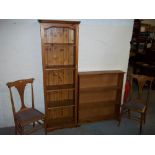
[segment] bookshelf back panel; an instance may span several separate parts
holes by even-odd
[[[52,109],[48,110],[48,120],[51,120],[65,118],[70,118],[68,117],[72,118],[71,117],[73,118],[74,114],[74,108],[72,107],[62,107],[64,108],[60,108]]]
[[[96,103],[94,102],[107,101],[115,101],[116,99],[117,91],[115,90],[108,90],[106,91],[92,91],[80,92],[80,96],[79,99],[81,103],[90,102],[92,102]]]
[[[87,122],[89,119],[89,121],[98,120],[101,118],[104,119],[102,118],[106,118],[106,116],[114,116],[115,111],[115,107],[114,104],[108,104],[110,105],[105,107],[105,106],[103,103],[102,106],[93,106],[93,108],[88,108],[82,107],[79,109],[79,118],[80,122],[84,122],[82,121]],[[87,106],[89,107],[89,105]]]
[[[73,90],[55,90],[57,91],[48,92],[47,95],[47,101],[58,101],[69,100],[73,100],[74,99],[74,95],[75,95]]]
[[[105,107],[103,108],[107,108],[115,105],[115,101],[108,101],[104,102],[106,101],[103,101],[99,102],[88,102],[82,103],[80,107],[79,106],[79,111],[86,109],[90,109],[99,108],[99,109]]]
[[[46,86],[53,85],[59,85],[70,84],[74,84],[74,70],[68,69],[61,69],[59,70],[47,71],[46,82]]]
[[[47,45],[44,47],[45,53],[45,62],[46,66],[51,66],[66,65],[75,65],[74,56],[74,46],[68,45],[58,45],[60,46],[54,45]]]
[[[106,87],[113,86],[117,86],[118,76],[117,74],[102,74],[100,75],[101,74],[97,75],[81,76],[80,81],[80,88],[99,87]]]
[[[45,29],[44,34],[44,43],[74,43],[74,31],[73,29],[65,28],[53,28],[55,27],[51,28]]]

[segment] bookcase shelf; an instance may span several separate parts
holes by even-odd
[[[81,102],[82,105],[83,103],[83,108],[86,107],[84,108],[90,108],[88,109],[94,108],[94,104],[95,104],[97,108],[98,107],[100,106],[100,107],[104,106],[105,108],[105,106],[114,105],[115,104],[115,100],[107,100],[109,101],[105,100],[107,101],[94,101],[96,102],[92,101],[86,102],[88,101],[84,102]],[[88,106],[89,104],[89,107]]]
[[[51,71],[49,70],[64,70],[62,69],[66,70],[64,69],[69,70],[74,70],[78,68],[74,65],[46,65],[45,68],[45,70],[49,71],[47,70]]]
[[[44,88],[45,103],[46,127],[47,132],[56,128],[62,128],[68,126],[72,124],[77,125],[77,85],[78,73],[77,69],[78,59],[78,36],[79,22],[57,21],[44,20],[40,20],[41,29],[42,51],[43,72]]]
[[[45,46],[49,45],[54,46],[76,46],[76,44],[72,43],[44,43]]]
[[[48,91],[57,90],[70,89],[75,89],[74,85],[72,84],[66,84],[62,85],[50,85],[46,86],[46,90]]]
[[[116,86],[108,86],[110,87],[106,86],[107,87],[103,86],[104,87],[98,86],[100,87],[92,87],[80,88],[80,92],[94,91],[108,91],[113,90],[122,89]]]
[[[75,106],[74,101],[75,100],[64,100],[60,101],[52,101],[48,102],[48,109],[55,108],[69,107],[71,107]]]
[[[53,70],[66,69],[70,69],[75,70],[76,69],[75,65],[46,65],[45,68],[45,70],[49,71],[47,70]]]

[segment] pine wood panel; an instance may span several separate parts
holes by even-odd
[[[46,75],[47,74],[46,84],[47,86],[52,85],[57,85],[70,84],[74,84],[74,70],[66,69],[61,69],[59,70],[47,71]]]
[[[66,107],[65,109],[65,107],[63,108],[51,109],[47,111],[49,111],[48,118],[49,120],[53,119],[64,118],[73,117],[73,109],[71,106],[70,108]]]
[[[75,119],[74,121],[73,117],[66,117],[68,118],[63,118],[59,119],[61,118],[55,119],[47,120],[47,131],[49,131],[62,128],[69,127],[74,127],[75,125]]]
[[[57,127],[61,128],[61,127],[65,122],[67,126],[67,122],[73,123],[74,122],[75,124],[74,113],[74,107],[68,107],[70,108],[66,107],[62,107],[64,108],[60,107],[62,108],[50,109],[48,111],[48,116],[47,123],[47,127],[50,127],[48,128],[53,127],[53,128]],[[53,121],[53,125],[52,123]],[[55,125],[56,123],[56,127]]]
[[[106,74],[102,75],[101,73],[101,75],[99,74],[95,75],[97,74],[93,74],[90,76],[83,76],[80,81],[80,88],[84,88],[87,87],[85,88],[94,87],[104,87],[102,86],[106,87],[113,86],[117,86],[117,82],[118,76],[119,75],[115,74],[111,73],[113,74]]]
[[[116,98],[116,94],[117,94],[116,90],[109,90],[111,91],[107,90],[109,91],[104,90],[106,91],[102,91],[98,90],[100,91],[92,91],[80,92],[80,96],[79,99],[80,103],[90,102],[94,102],[105,101],[114,100],[115,102]]]
[[[74,91],[72,90],[55,90],[51,92],[48,92],[47,95],[47,100],[50,101],[54,101],[69,100],[73,100],[74,98]]]
[[[53,27],[51,28],[45,29],[44,34],[44,43],[58,43],[56,44],[63,43],[68,43],[73,44],[74,42],[74,30],[66,28],[57,28]]]
[[[50,66],[66,65],[75,65],[74,56],[74,46],[68,45],[47,45],[43,48],[45,48],[45,62],[47,67]]]
[[[87,108],[82,106],[79,110],[79,117],[80,123],[85,123],[89,122],[98,121],[109,118],[113,118],[114,116],[115,108],[114,104],[107,105],[103,104],[102,103],[99,107],[99,104],[94,105],[96,106],[93,105],[93,107],[90,103],[87,107]],[[93,108],[90,108],[91,107]]]

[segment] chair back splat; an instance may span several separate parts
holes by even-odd
[[[45,127],[41,125],[44,125],[44,114],[39,111],[38,110],[34,108],[34,100],[33,83],[34,79],[32,78],[30,79],[26,79],[20,80],[13,82],[8,82],[7,85],[9,89],[11,101],[13,113],[15,125],[15,133],[18,134],[29,134],[38,129],[41,129],[35,126],[36,123],[42,126],[43,127]],[[24,96],[25,88],[29,83],[31,86],[31,90],[32,104],[31,108],[26,107],[25,103],[24,102]],[[13,98],[12,87],[15,87],[19,93],[21,106],[19,111],[16,111],[16,110]],[[26,133],[25,129],[27,125],[29,129],[31,125],[33,125],[33,129],[31,130],[27,130],[27,132]],[[39,122],[42,121],[43,123]],[[46,135],[46,130],[45,133]]]
[[[17,80],[19,81],[11,82],[7,83],[7,87],[8,86],[10,91],[11,99],[12,104],[14,113],[18,113],[15,111],[14,99],[13,101],[13,96],[11,88],[14,87],[16,88],[19,94],[21,101],[21,107],[19,111],[18,112],[22,111],[28,108],[25,106],[24,100],[24,96],[25,88],[27,84],[31,84],[31,88],[32,100],[32,108],[34,108],[34,100],[33,87],[33,83],[34,79],[32,77],[31,79]]]

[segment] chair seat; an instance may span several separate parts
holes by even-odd
[[[27,125],[35,121],[36,121],[40,120],[44,118],[44,114],[39,111],[35,109],[30,108],[28,109],[27,109],[23,111],[16,114],[15,119],[20,123],[23,125]]]
[[[123,107],[124,107],[130,110],[140,112],[140,113],[144,112],[146,106],[144,104],[133,101],[131,101],[129,102],[124,104]]]

